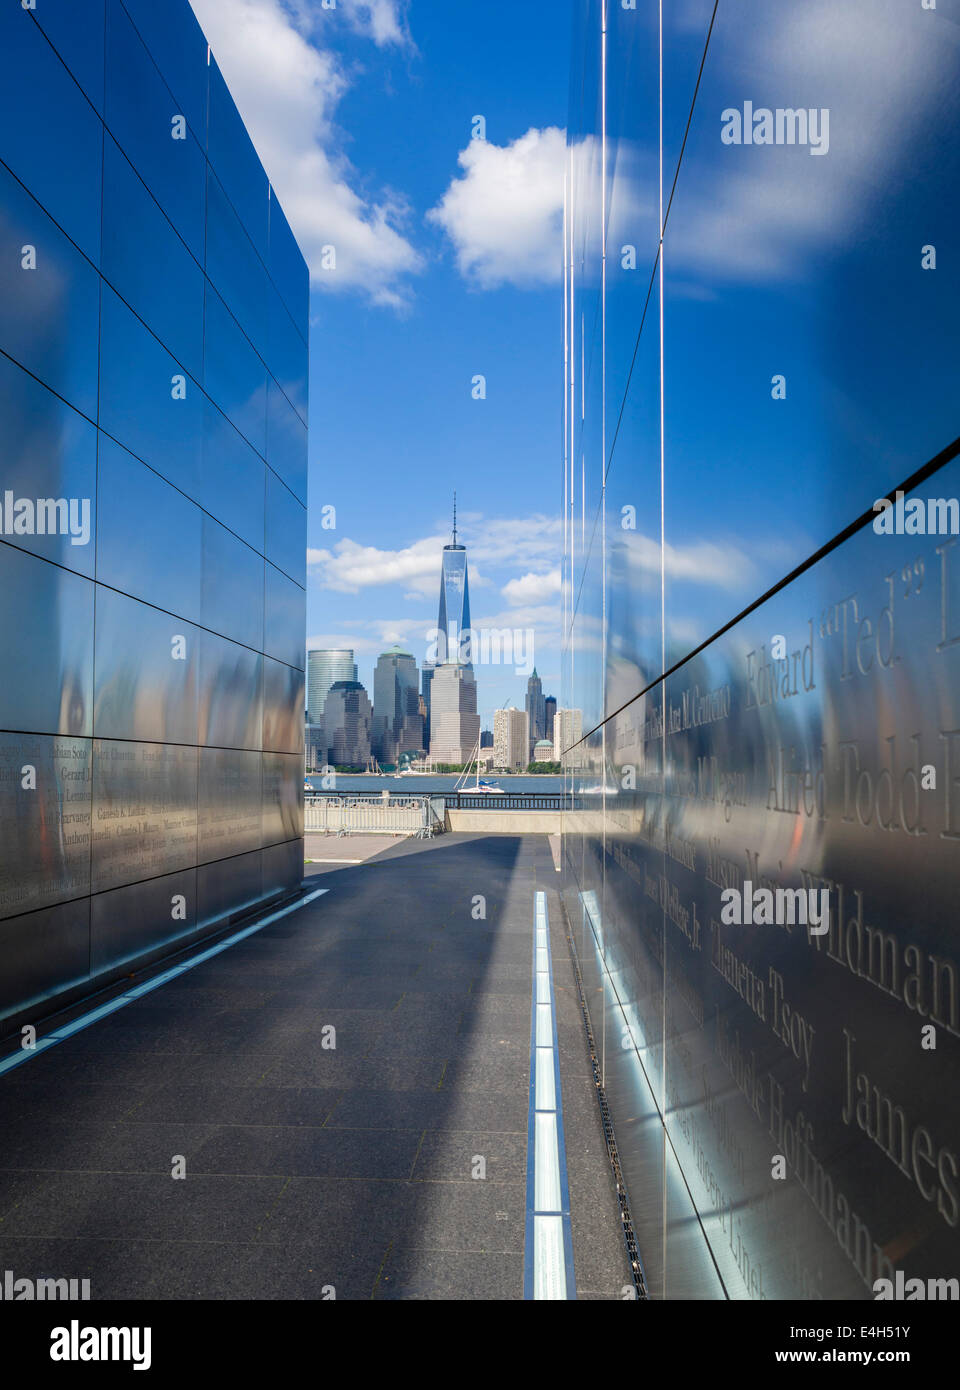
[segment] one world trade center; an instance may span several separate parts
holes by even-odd
[[[469,598],[466,548],[457,542],[456,501],[454,497],[453,541],[443,547],[438,625],[437,663],[429,678],[424,669],[425,689],[429,690],[430,758],[458,766],[470,759],[479,740],[480,720],[477,711],[477,692],[472,663]]]

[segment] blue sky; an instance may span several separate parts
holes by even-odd
[[[536,661],[548,692],[559,694],[560,215],[571,23],[568,0],[543,8],[495,0],[338,1],[332,10],[315,0],[194,0],[194,6],[312,270],[308,645],[353,646],[368,689],[377,653],[397,641],[422,661],[437,614],[441,546],[449,539],[452,493],[457,490],[460,538],[468,547],[473,624],[536,630]],[[521,703],[526,683],[512,669],[488,665],[477,673],[485,724],[503,701]],[[474,400],[471,383],[478,373],[486,378],[486,400]],[[486,120],[486,145],[471,140],[478,114]],[[336,270],[323,270],[323,246],[336,246]],[[323,507],[335,507],[336,529],[322,526]]]

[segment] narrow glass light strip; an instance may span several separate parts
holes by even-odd
[[[576,1299],[572,1260],[566,1175],[561,1169],[562,1124],[560,1090],[554,1038],[553,990],[545,893],[538,892],[535,899],[534,944],[533,1032],[530,1109],[528,1116],[528,1156],[526,1202],[529,1238],[524,1252],[524,1291],[527,1298],[550,1300]]]
[[[553,1040],[552,1019],[552,1011],[549,1003],[542,1004],[538,1002],[536,1021],[536,1047],[552,1047]]]
[[[535,1212],[561,1212],[561,1197],[557,1119],[556,1112],[537,1112],[535,1116]]]
[[[536,1215],[534,1219],[534,1287],[533,1296],[535,1300],[566,1300],[567,1294],[563,1245],[562,1222],[560,1216]]]
[[[536,1051],[535,1092],[535,1108],[539,1111],[554,1111],[556,1107],[556,1095],[554,1057],[553,1048],[538,1047]]]

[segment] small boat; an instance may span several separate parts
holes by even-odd
[[[460,792],[472,794],[482,794],[505,795],[504,789],[495,783],[485,779],[481,779],[479,775],[480,755],[480,738],[479,736],[470,759],[460,776],[453,792]],[[475,783],[471,786],[467,781],[471,770],[475,770]]]

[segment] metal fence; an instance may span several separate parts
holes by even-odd
[[[405,834],[425,838],[443,830],[443,804],[435,805],[437,797],[404,795],[385,798],[377,794],[309,794],[305,794],[304,829],[306,833],[334,833],[340,835],[363,833]]]
[[[578,810],[582,804],[580,794],[546,793],[512,793],[442,792],[423,794],[391,793],[386,797],[379,791],[346,793],[326,792],[305,792],[305,831],[316,833],[391,833],[429,837],[444,830],[444,810],[537,811]]]
[[[501,794],[459,792],[442,794],[447,808],[461,810],[492,810],[507,811],[511,810],[556,811],[573,809],[576,798],[560,793],[505,793]]]

